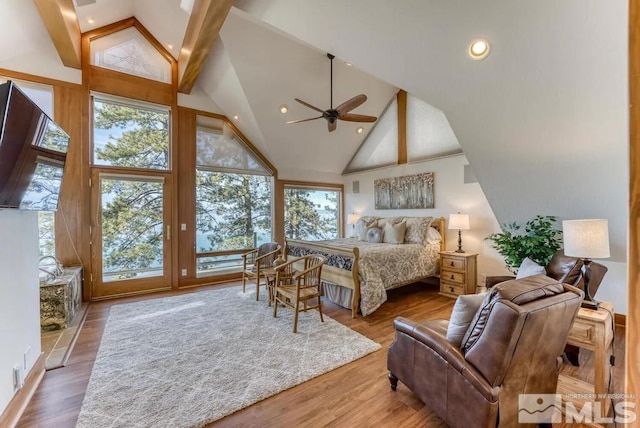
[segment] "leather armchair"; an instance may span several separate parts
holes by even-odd
[[[558,376],[558,358],[562,352],[583,296],[581,290],[540,275],[518,280],[513,280],[496,286],[490,291],[459,348],[446,340],[447,320],[434,320],[420,324],[405,318],[398,318],[394,321],[396,336],[388,351],[388,367],[391,386],[395,391],[399,380],[411,390],[451,427],[480,427],[515,426],[518,420],[518,394],[555,394]]]
[[[562,249],[555,253],[547,266],[545,265],[546,275],[558,281],[572,285],[580,289],[584,289],[584,282],[581,269],[582,269],[583,263],[581,259],[565,256]],[[597,290],[602,280],[609,268],[596,262],[591,262],[591,276],[589,284],[589,290],[592,297],[596,295]],[[515,276],[487,276],[486,281],[486,287],[490,288],[499,283],[506,281],[515,279]]]

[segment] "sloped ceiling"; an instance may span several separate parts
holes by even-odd
[[[290,0],[238,0],[235,5],[248,13],[310,44],[349,60],[362,70],[420,97],[445,113],[499,221],[522,221],[539,214],[553,214],[565,218],[609,218],[613,261],[626,258],[628,114],[627,87],[627,3],[595,0],[532,1],[492,0],[467,1],[405,0],[399,3],[380,0],[329,0],[321,2]],[[466,54],[469,43],[476,37],[485,37],[493,48],[484,61],[471,61]]]

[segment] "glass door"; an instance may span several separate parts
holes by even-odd
[[[94,264],[92,278],[94,297],[100,297],[167,288],[171,287],[170,266],[170,217],[167,202],[169,198],[167,178],[163,175],[139,174],[117,174],[94,171],[92,179],[93,206],[95,210],[92,217],[92,251]]]

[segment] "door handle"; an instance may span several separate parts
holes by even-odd
[[[166,237],[167,241],[170,241],[171,237],[171,227],[170,225],[166,225]]]

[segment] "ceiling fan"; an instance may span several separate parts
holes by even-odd
[[[331,109],[323,110],[295,97],[295,101],[322,114],[321,116],[310,118],[285,122],[288,124],[305,122],[322,118],[326,119],[328,123],[328,129],[330,133],[335,130],[337,126],[337,120],[341,120],[353,122],[375,122],[377,118],[372,116],[348,113],[362,104],[367,100],[367,96],[363,94],[358,95],[341,104],[334,109],[333,106],[333,63],[334,55],[327,53],[327,57],[331,60],[331,66],[330,77],[331,91],[330,95],[331,103]]]

